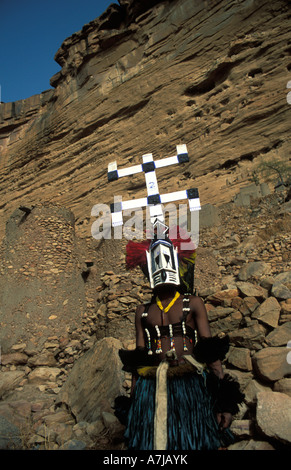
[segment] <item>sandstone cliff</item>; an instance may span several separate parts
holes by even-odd
[[[20,203],[28,205],[46,201],[58,202],[72,210],[77,218],[77,233],[90,237],[91,209],[95,203],[112,203],[112,188],[107,185],[106,171],[109,161],[117,160],[120,166],[140,162],[143,154],[150,152],[160,158],[175,154],[176,144],[187,143],[191,162],[182,168],[165,169],[159,173],[160,187],[197,186],[200,190],[202,204],[209,202],[216,204],[228,201],[249,178],[251,170],[261,157],[287,159],[290,142],[289,122],[290,108],[286,100],[286,85],[290,77],[291,60],[290,27],[290,13],[287,1],[212,1],[174,0],[156,1],[121,0],[119,5],[112,5],[98,18],[64,41],[54,57],[62,68],[51,80],[52,89],[20,102],[1,104],[0,127],[0,158],[1,220],[5,221]],[[142,194],[141,182],[137,177],[115,186],[115,193],[124,197]]]

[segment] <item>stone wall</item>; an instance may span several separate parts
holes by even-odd
[[[0,310],[0,320],[1,324],[0,337],[2,352],[17,342],[30,340],[36,344],[43,344],[48,336],[66,334],[69,329],[80,325],[86,306],[84,282],[82,278],[82,267],[75,237],[75,219],[72,212],[60,206],[52,204],[40,204],[34,207],[21,207],[15,210],[7,222],[6,227],[6,235],[1,247],[1,262],[0,283],[1,287]]]

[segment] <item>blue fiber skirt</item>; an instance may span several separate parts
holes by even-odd
[[[167,421],[168,433],[168,441],[167,450],[216,450],[220,447],[226,447],[234,441],[233,436],[229,429],[220,432],[213,409],[211,397],[205,385],[205,375],[193,373],[180,376],[168,377],[168,417]],[[134,450],[153,450],[155,399],[156,382],[154,377],[140,377],[137,381],[134,392],[133,401],[129,413],[124,437],[128,448]]]

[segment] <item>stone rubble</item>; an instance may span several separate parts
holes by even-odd
[[[233,204],[220,207],[220,217],[224,224],[202,230],[198,249],[195,285],[207,308],[212,334],[224,333],[230,335],[231,347],[224,364],[225,371],[237,378],[245,395],[245,400],[231,426],[237,441],[228,448],[235,450],[271,450],[291,448],[290,423],[291,377],[291,361],[287,361],[287,355],[291,350],[291,315],[290,214],[278,215],[280,196],[270,195],[239,212]],[[49,335],[39,349],[33,341],[18,342],[1,354],[0,391],[0,435],[6,435],[0,442],[0,448],[53,450],[60,449],[126,449],[123,439],[124,427],[117,421],[112,407],[115,395],[130,393],[131,375],[123,372],[117,352],[120,347],[134,349],[134,314],[137,303],[150,300],[151,292],[147,282],[140,272],[129,273],[124,270],[124,253],[115,269],[105,270],[100,274],[100,284],[87,289],[87,310],[79,327],[61,335]],[[280,413],[280,409],[286,409],[286,413]]]

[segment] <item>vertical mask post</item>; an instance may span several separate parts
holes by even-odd
[[[187,147],[186,145],[177,145],[177,155],[162,159],[154,160],[151,153],[143,155],[141,164],[118,170],[116,162],[111,162],[108,166],[108,182],[115,181],[122,177],[130,176],[140,173],[144,173],[147,192],[147,196],[142,198],[125,201],[120,198],[119,202],[111,205],[112,223],[113,227],[123,225],[123,210],[130,210],[139,209],[143,207],[149,207],[150,221],[152,225],[154,235],[149,250],[146,254],[149,275],[151,287],[153,288],[160,284],[167,283],[178,285],[180,284],[178,257],[178,251],[174,247],[171,241],[166,234],[169,228],[165,225],[163,209],[162,205],[171,202],[188,199],[191,216],[191,229],[193,220],[195,219],[195,248],[198,248],[199,234],[199,210],[201,210],[198,189],[194,188],[185,190],[162,194],[160,193],[156,174],[156,170],[160,168],[164,168],[171,165],[189,162]],[[187,251],[187,242],[185,242],[185,250]],[[191,215],[195,214],[195,218]]]
[[[111,204],[112,226],[123,225],[123,220],[122,214],[123,210],[131,210],[144,207],[149,206],[151,223],[154,224],[156,220],[164,224],[164,217],[162,207],[163,204],[180,200],[188,199],[190,212],[201,210],[199,195],[197,188],[173,192],[165,194],[160,194],[156,174],[156,169],[166,167],[171,165],[189,162],[187,147],[185,144],[177,146],[177,155],[158,160],[154,160],[152,154],[147,154],[143,155],[143,163],[139,165],[135,165],[127,168],[117,169],[117,162],[111,162],[108,166],[108,181],[111,182],[117,180],[122,177],[129,176],[144,172],[147,191],[147,196],[143,198],[128,200],[130,201],[122,201],[117,204]]]

